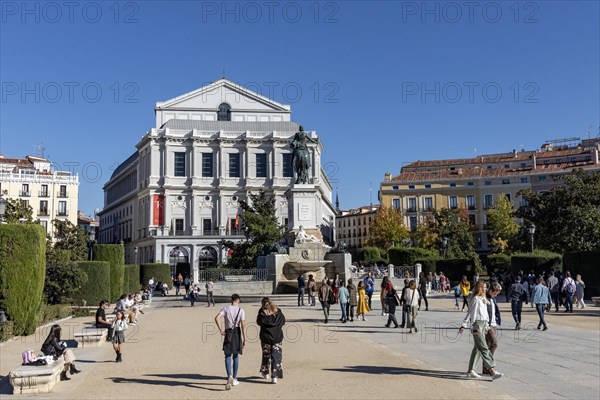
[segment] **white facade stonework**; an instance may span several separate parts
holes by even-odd
[[[104,187],[105,204],[100,216],[100,243],[125,242],[126,263],[161,262],[173,264],[177,262],[190,262],[195,281],[198,269],[226,262],[225,249],[217,244],[222,240],[240,241],[244,238],[239,201],[248,199],[248,193],[256,193],[262,188],[276,196],[278,222],[287,226],[289,215],[285,192],[292,186],[293,170],[290,163],[292,138],[300,126],[291,120],[290,107],[272,101],[245,89],[226,79],[221,79],[205,87],[164,102],[157,103],[156,114],[157,127],[150,130],[136,145],[137,151],[117,168]],[[326,237],[332,237],[335,212],[331,203],[332,188],[321,166],[322,147],[315,132],[307,132],[317,143],[309,145],[312,155],[311,183],[316,187],[322,200],[320,208],[320,227]],[[220,107],[228,113],[220,113],[222,120],[218,121]]]

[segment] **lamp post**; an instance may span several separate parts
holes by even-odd
[[[138,250],[139,250],[137,246],[134,247],[135,260],[135,264],[138,264]]]
[[[533,222],[531,224],[528,229],[530,234],[531,240],[531,251],[533,254],[534,250],[534,236],[536,228],[536,227]]]
[[[6,210],[6,201],[3,197],[1,192],[0,194],[0,222],[1,224],[4,219],[4,218]]]
[[[96,243],[95,236],[95,231],[94,229],[90,229],[88,232],[88,240],[89,256],[89,260],[92,261],[93,259],[93,247],[94,247]]]
[[[442,240],[442,245],[444,250],[443,253],[443,258],[446,259],[446,254],[448,246],[448,245],[449,240],[448,237],[443,237]]]

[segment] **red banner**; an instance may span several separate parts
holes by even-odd
[[[156,195],[156,193],[153,197],[153,225],[158,226],[164,226],[164,195]]]

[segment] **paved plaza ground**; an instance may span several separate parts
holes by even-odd
[[[459,399],[510,398],[543,399],[598,399],[600,394],[600,308],[591,307],[573,314],[551,313],[547,316],[548,332],[537,331],[537,316],[532,308],[524,306],[524,330],[514,331],[508,305],[501,303],[503,322],[497,354],[497,369],[506,375],[497,381],[464,379],[472,346],[471,334],[458,335],[456,328],[465,314],[453,310],[454,300],[447,296],[431,298],[429,311],[419,312],[418,321],[421,328],[418,334],[407,334],[406,330],[385,328],[386,317],[381,316],[379,303],[364,322],[322,324],[321,307],[296,307],[292,297],[279,301],[288,321],[285,329],[284,356],[284,377],[275,386],[259,375],[260,351],[255,318],[259,304],[242,303],[247,314],[249,342],[241,359],[239,375],[240,385],[224,391],[225,376],[221,337],[217,332],[213,320],[221,305],[209,308],[202,302],[191,308],[189,303],[172,296],[164,298],[155,298],[138,325],[129,330],[122,363],[115,363],[111,344],[75,349],[77,365],[83,372],[57,385],[52,393],[27,397],[50,399],[185,399],[189,398],[290,399],[441,398]],[[45,332],[4,343],[0,349],[0,395],[7,399],[11,390],[6,378],[9,371],[20,364],[20,352],[29,347],[38,351]],[[67,320],[61,324],[68,338],[92,317]],[[336,322],[340,314],[337,304],[332,309],[332,320]]]

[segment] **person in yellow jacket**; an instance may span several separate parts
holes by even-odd
[[[365,314],[371,311],[368,305],[367,296],[365,290],[365,286],[363,281],[359,281],[358,288],[358,301],[356,313],[358,320],[362,315],[362,320],[366,322]]]
[[[468,309],[469,306],[468,301],[468,297],[470,290],[470,283],[466,276],[467,275],[463,275],[462,280],[459,285],[461,291],[461,295],[463,299],[462,311],[464,311],[465,307]]]

